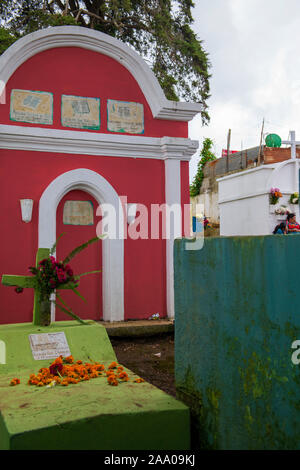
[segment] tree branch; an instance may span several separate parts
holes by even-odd
[[[54,0],[55,2],[61,10],[63,13],[65,9],[65,6],[62,2],[61,0]]]
[[[69,4],[69,0],[66,0],[66,3],[65,8],[62,14],[64,16],[66,16],[68,13]]]

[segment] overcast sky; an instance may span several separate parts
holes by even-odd
[[[259,145],[262,121],[265,117],[264,133],[277,133],[283,140],[287,139],[290,130],[296,130],[296,138],[300,139],[300,0],[194,0],[195,6],[193,11],[194,29],[209,55],[211,66],[211,97],[208,102],[211,120],[208,126],[202,127],[200,117],[195,117],[189,125],[189,137],[202,142],[205,137],[210,137],[214,142],[214,150],[217,157],[221,157],[221,150],[227,147],[227,132],[231,128],[231,150],[240,150]],[[190,162],[190,181],[195,175],[198,159],[197,153]]]

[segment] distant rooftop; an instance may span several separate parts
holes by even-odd
[[[204,177],[218,177],[225,174],[240,171],[257,166],[258,162],[259,152],[260,146],[255,147],[249,148],[229,155],[227,168],[227,156],[222,157],[206,164],[204,168]],[[283,148],[284,147],[276,148],[266,147],[265,145],[261,147],[261,164],[269,164],[276,163],[287,160],[291,158],[291,147]],[[297,146],[296,153],[296,157],[300,159],[300,147]]]

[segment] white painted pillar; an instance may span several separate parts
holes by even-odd
[[[291,145],[291,159],[296,159],[296,146],[295,131],[290,131]]]
[[[178,217],[174,217],[174,223],[171,223],[170,231],[170,235],[166,242],[166,269],[167,307],[167,314],[169,318],[174,318],[175,313],[174,302],[174,259],[173,255],[174,243],[174,239],[182,237],[182,216]],[[176,205],[181,205],[181,171],[180,160],[170,159],[165,159],[165,192],[166,204],[171,210],[171,206]],[[170,216],[169,220],[172,220]]]

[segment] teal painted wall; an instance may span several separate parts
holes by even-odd
[[[300,365],[293,364],[291,358],[294,351],[291,347],[293,341],[300,340],[300,236],[271,236],[261,237],[230,237],[205,239],[204,247],[199,251],[185,251],[185,240],[176,240],[174,248],[175,283],[175,369],[178,397],[191,407],[193,420],[193,446],[199,448],[234,449],[300,449]]]

